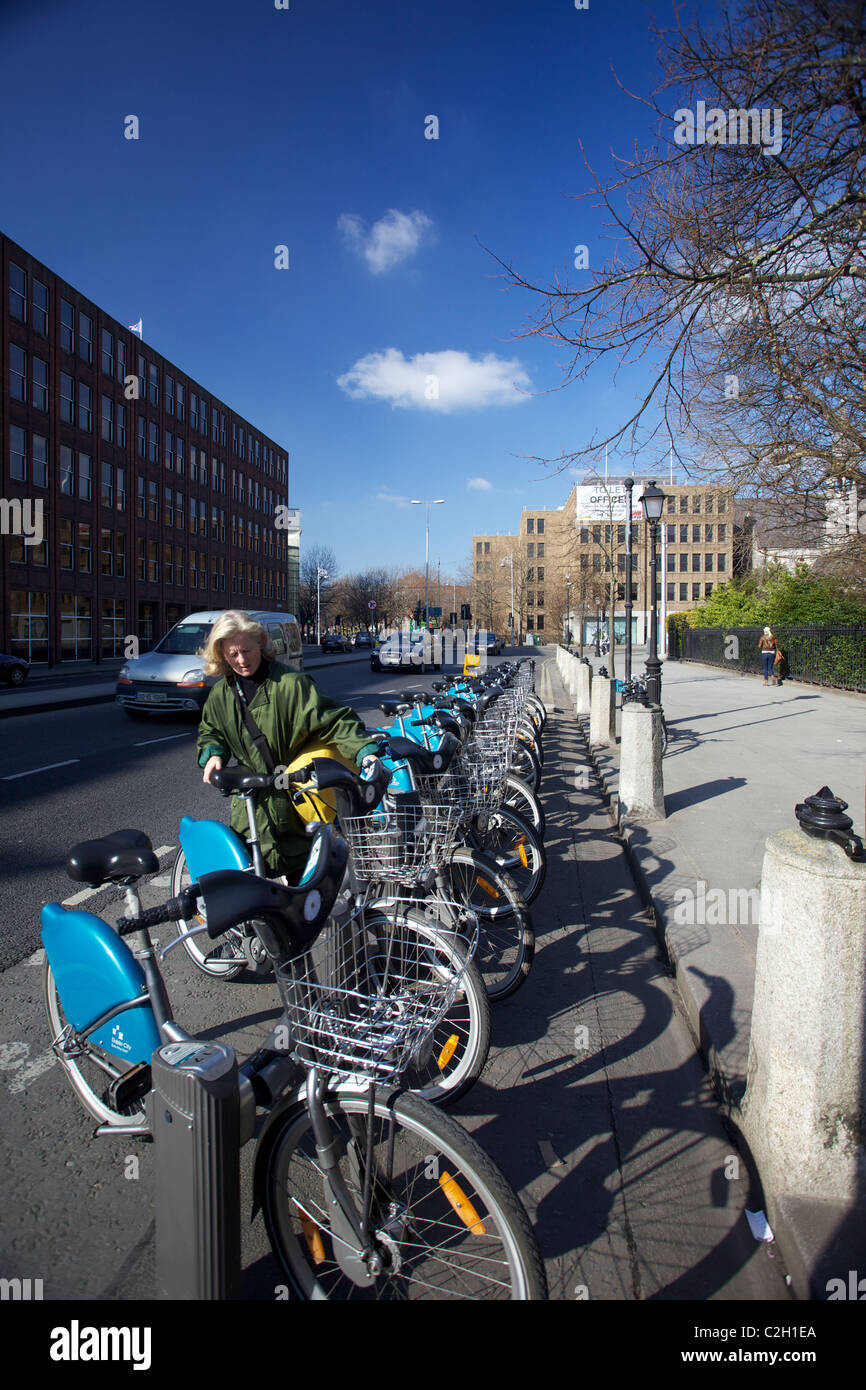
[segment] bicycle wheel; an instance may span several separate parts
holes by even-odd
[[[130,1069],[129,1065],[86,1040],[77,1036],[65,1016],[51,968],[46,956],[43,967],[43,999],[49,1024],[53,1049],[61,1064],[73,1089],[86,1110],[101,1124],[139,1128],[147,1133],[147,1122],[143,1099],[123,1109],[117,1109],[111,1103],[108,1093],[109,1084]]]
[[[290,1109],[264,1160],[263,1214],[268,1237],[287,1278],[292,1295],[303,1300],[544,1300],[547,1296],[545,1273],[535,1238],[520,1201],[496,1165],[455,1121],[410,1093],[390,1098],[377,1092],[370,1136],[369,1100],[365,1094],[338,1093],[324,1102],[339,1168],[360,1213],[369,1151],[372,1155],[370,1228],[372,1233],[371,1256],[355,1261],[358,1271],[354,1278],[339,1263],[347,1264],[347,1242],[331,1232],[332,1199],[316,1148],[310,1115],[302,1102]]]
[[[200,900],[198,914],[188,923],[180,919],[175,922],[176,934],[183,938],[183,947],[194,964],[208,976],[229,981],[234,979],[244,970],[247,960],[243,946],[243,932],[238,928],[231,929],[213,941],[205,933],[192,937],[188,937],[188,932],[206,922],[206,912],[203,901]],[[175,897],[192,882],[182,847],[179,847],[172,870],[171,883],[171,893]]]
[[[451,933],[431,923],[423,908],[389,908],[387,903],[373,903],[364,911],[364,929],[376,936],[388,936],[392,924],[396,925],[401,957],[398,967],[401,989],[413,977],[422,986],[446,980],[459,971],[463,971],[455,1000],[401,1076],[401,1084],[431,1103],[448,1105],[465,1095],[482,1073],[488,1056],[491,1032],[489,1001],[481,973],[474,961],[467,961],[464,947]],[[371,960],[384,958],[384,952],[370,952]]]
[[[533,792],[537,791],[541,777],[541,768],[534,748],[529,742],[518,736],[514,741],[509,760],[509,769],[528,784]]]
[[[540,698],[533,692],[528,692],[526,699],[527,709],[531,711],[534,722],[537,722],[537,727],[542,730],[547,718],[547,710]]]
[[[504,804],[514,809],[533,826],[539,839],[543,839],[546,823],[545,813],[538,799],[525,781],[510,772],[505,779]]]
[[[510,876],[528,906],[537,897],[544,883],[547,865],[544,850],[531,825],[512,807],[504,805],[488,813],[483,832],[478,831],[479,849],[494,857],[502,870]]]
[[[530,745],[538,760],[540,768],[544,767],[544,753],[541,739],[530,718],[524,713],[518,722],[516,731],[517,737]]]
[[[437,893],[450,900],[465,903],[479,918],[479,939],[475,957],[491,1002],[504,999],[516,991],[524,982],[530,970],[534,954],[534,934],[528,909],[512,878],[499,870],[494,861],[482,853],[461,847],[454,850],[437,872]]]

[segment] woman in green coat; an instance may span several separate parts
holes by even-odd
[[[205,783],[232,758],[258,772],[268,772],[265,760],[248,730],[232,686],[236,689],[268,743],[275,765],[286,767],[293,761],[304,744],[314,738],[369,775],[376,768],[377,741],[371,741],[355,711],[324,696],[309,676],[290,670],[275,659],[274,650],[263,627],[244,612],[233,610],[225,612],[214,625],[204,652],[206,674],[223,676],[212,689],[204,706],[197,742],[197,755]],[[310,840],[286,790],[275,790],[257,797],[256,820],[263,857],[271,875],[286,874],[290,882],[297,882],[309,853]],[[249,830],[245,808],[240,798],[232,798],[231,827],[245,838]]]

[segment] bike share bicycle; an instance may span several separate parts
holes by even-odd
[[[237,869],[213,872],[157,908],[142,913],[136,884],[159,867],[147,836],[133,829],[77,845],[67,858],[67,870],[76,881],[125,887],[128,913],[113,930],[97,916],[49,903],[42,911],[46,998],[54,1049],[83,1105],[101,1122],[97,1133],[146,1135],[153,1127],[150,1057],[158,1049],[161,1066],[174,1046],[196,1042],[173,1017],[148,928],[165,921],[193,921],[203,904],[205,920],[193,929],[215,938],[244,921],[255,921],[274,969],[292,1032],[289,1052],[267,1045],[240,1068],[241,1143],[255,1136],[254,1199],[292,1292],[298,1298],[546,1298],[544,1268],[526,1214],[504,1177],[469,1135],[434,1107],[399,1088],[405,1064],[443,1011],[458,982],[449,970],[421,990],[416,980],[403,993],[380,993],[378,945],[369,959],[363,938],[349,932],[341,943],[333,912],[345,875],[348,847],[331,826],[317,828],[303,880],[296,889]],[[303,774],[320,786],[347,785],[345,768],[322,759]],[[382,782],[356,782],[354,810],[371,812],[385,788]],[[320,963],[335,953],[343,964],[335,980]],[[134,937],[136,955],[123,938]]]

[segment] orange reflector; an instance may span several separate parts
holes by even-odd
[[[303,1212],[299,1212],[300,1220],[306,1242],[315,1263],[319,1264],[325,1262],[325,1251],[319,1230],[311,1219]]]
[[[498,899],[500,895],[499,891],[488,881],[478,874],[476,881],[479,887],[492,898]]]
[[[447,1172],[443,1172],[439,1178],[439,1183],[445,1196],[453,1208],[472,1234],[481,1235],[486,1233],[484,1225],[471,1203],[459,1185]]]
[[[515,848],[524,868],[528,868],[528,858],[525,845],[526,844],[525,839],[521,839],[516,843]]]
[[[459,1040],[458,1035],[451,1035],[446,1042],[441,1051],[438,1058],[438,1066],[442,1071],[451,1059],[453,1055]]]

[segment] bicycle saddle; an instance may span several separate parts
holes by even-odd
[[[243,765],[228,769],[224,768],[213,773],[211,777],[211,783],[227,796],[235,792],[245,793],[257,790],[265,790],[273,787],[273,775],[258,773]]]
[[[405,710],[405,701],[401,700],[387,700],[380,703],[378,707],[387,716],[396,717],[400,712]]]
[[[158,871],[159,861],[153,852],[151,840],[144,832],[133,829],[115,831],[107,836],[79,843],[70,850],[66,859],[66,872],[73,880],[95,886],[110,882],[115,883],[135,879]]]
[[[433,750],[429,749],[411,739],[398,736],[389,736],[389,747],[390,757],[395,761],[410,761],[415,765],[416,771],[422,775],[434,775],[444,772],[450,764],[459,746],[459,742],[452,734],[444,733],[439,748]]]

